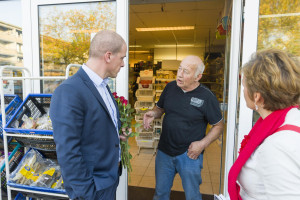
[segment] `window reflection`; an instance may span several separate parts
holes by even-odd
[[[300,36],[300,0],[260,0],[259,17],[258,37],[257,48],[258,50],[262,49],[275,48],[281,49],[289,52],[297,56],[300,56],[300,42],[299,44]],[[253,118],[253,124],[257,121],[260,116],[254,111]]]
[[[104,2],[80,3],[72,4],[48,5],[39,6],[39,26],[40,48],[40,76],[64,76],[67,65],[71,64],[81,64],[87,62],[90,42],[94,33],[104,29],[115,30],[116,28],[116,1]],[[51,94],[60,83],[60,81],[56,82],[50,81],[43,81],[42,86],[43,91]],[[70,76],[76,73],[79,68],[70,68]],[[113,81],[113,86],[115,85],[115,81]]]
[[[300,54],[299,39],[300,41],[300,23],[299,25],[300,17],[300,0],[260,0],[259,22],[258,39],[258,44],[257,49],[276,48],[282,49],[299,56]]]

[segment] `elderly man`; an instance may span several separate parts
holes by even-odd
[[[120,123],[118,107],[107,85],[108,77],[116,77],[122,66],[124,66],[124,59],[126,55],[127,47],[123,37],[112,31],[104,30],[97,33],[91,42],[88,60],[77,73],[62,83],[55,91],[51,100],[50,115],[53,125],[53,133],[56,146],[58,161],[60,165],[66,191],[70,199],[100,200],[111,200],[115,199],[116,189],[119,183],[120,163],[120,145],[119,135]]]
[[[155,118],[159,118],[165,113],[162,129],[161,137],[158,146],[158,151],[156,156],[155,169],[156,184],[154,200],[169,200],[171,189],[175,175],[179,172],[185,194],[187,200],[201,200],[202,196],[199,190],[199,186],[202,182],[201,173],[203,166],[203,152],[206,147],[219,137],[223,130],[223,122],[218,100],[210,90],[199,82],[205,67],[201,59],[196,56],[188,56],[182,60],[178,69],[176,81],[170,82],[165,88],[155,108],[144,115],[144,128],[149,128],[151,123]],[[207,123],[213,125],[206,135]]]

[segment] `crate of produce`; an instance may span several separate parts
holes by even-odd
[[[148,133],[146,134],[151,133],[152,135],[154,128],[153,130],[153,126],[150,127],[152,128],[146,129],[145,130],[143,126],[138,127],[136,128],[136,132],[140,134],[140,135],[144,133]]]
[[[150,148],[154,148],[155,147],[154,145],[155,143],[153,142],[155,142],[153,138],[153,136],[137,136],[136,138],[137,146],[142,147]]]
[[[153,75],[153,71],[151,70],[142,70],[144,71],[140,71],[140,77],[147,78],[151,78],[152,80]]]
[[[165,83],[156,83],[155,85],[155,89],[158,91],[163,91],[166,85]]]
[[[6,119],[6,123],[11,119],[13,115],[19,107],[21,105],[22,101],[18,95],[12,95],[6,94],[4,95],[5,113]],[[2,119],[2,112],[0,115],[0,132],[1,138],[3,138],[3,134]]]
[[[52,124],[49,115],[49,111],[52,94],[29,94],[6,125],[5,130],[6,132],[11,133],[25,134],[36,135],[51,136],[53,135]],[[38,138],[22,137],[14,137],[14,139],[24,145],[38,149],[44,150],[55,151],[55,144],[53,139]]]
[[[149,109],[145,108],[147,109],[136,109],[136,115],[144,115],[145,113],[149,111]]]
[[[143,114],[135,114],[135,120],[138,121],[143,121]]]
[[[138,89],[149,89],[151,90],[155,87],[153,87],[155,83],[155,79],[154,77],[150,78],[152,77],[149,78],[139,77],[137,79]]]
[[[30,148],[26,153],[16,168],[10,175],[7,185],[12,186],[10,187],[15,187],[28,190],[32,190],[42,192],[47,192],[64,194],[66,193],[63,184],[60,168],[59,166],[54,160],[46,158],[38,151],[34,149]]]
[[[152,102],[146,102],[140,101],[136,101],[134,105],[134,107],[136,110],[139,109],[144,110],[142,109],[146,110],[149,109],[153,109],[153,108],[155,104]]]
[[[155,91],[153,90],[144,90],[138,89],[136,92],[136,96],[138,101],[142,101],[153,102],[154,100],[155,95]]]

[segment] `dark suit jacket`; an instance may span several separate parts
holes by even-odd
[[[72,200],[76,198],[83,199],[94,200],[96,191],[107,188],[113,184],[118,180],[119,140],[116,129],[105,104],[99,93],[93,83],[83,69],[81,68],[77,73],[62,83],[55,91],[51,99],[50,114],[53,126],[54,140],[56,144],[57,155],[67,193]],[[111,94],[117,112],[119,129],[120,129],[119,111],[116,102]]]

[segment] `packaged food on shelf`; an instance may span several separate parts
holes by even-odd
[[[44,158],[42,154],[38,151],[34,149],[30,148],[24,156],[20,163],[17,167],[11,174],[8,183],[9,186],[32,190],[48,192],[63,193],[64,195],[65,191],[62,182],[62,178],[59,165],[52,159]],[[61,184],[56,184],[59,183]]]

